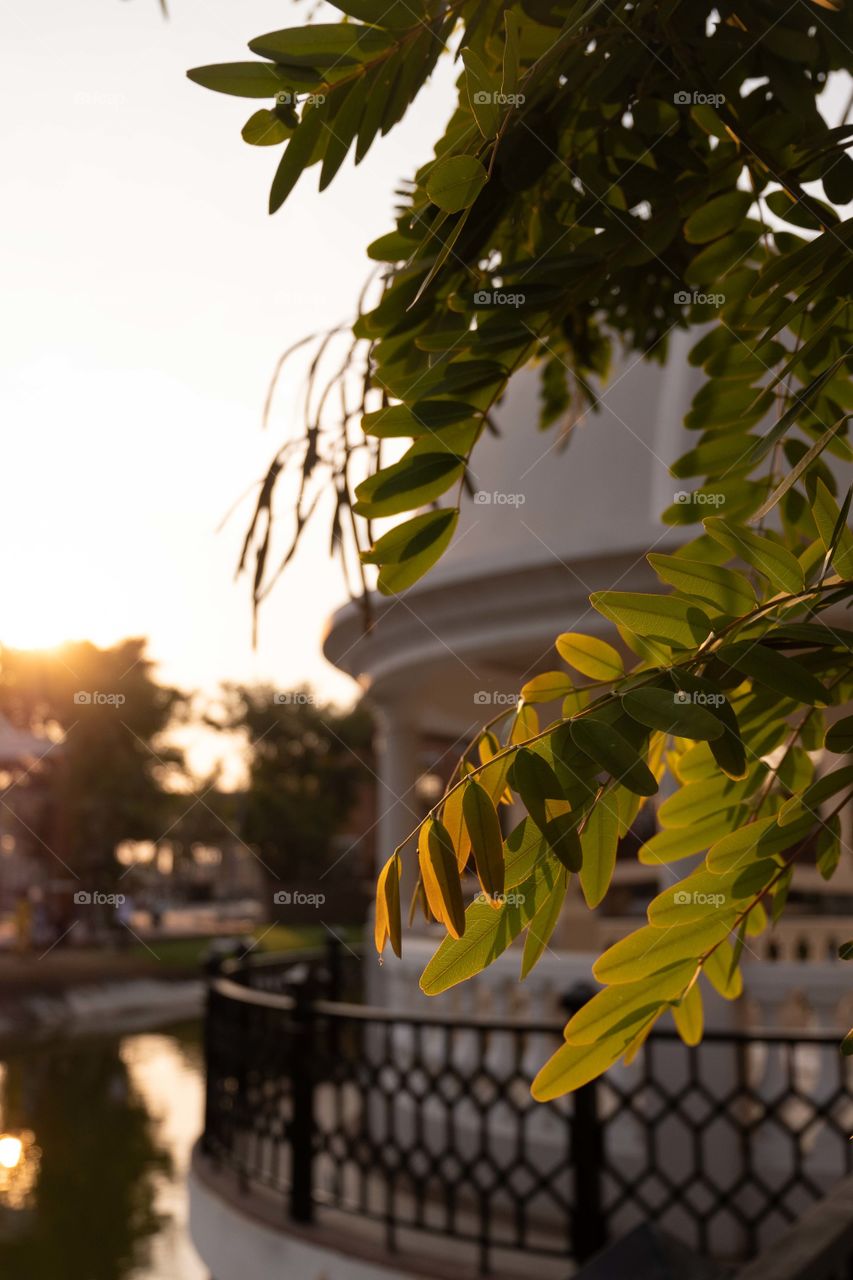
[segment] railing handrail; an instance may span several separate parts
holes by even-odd
[[[442,1029],[466,1029],[497,1032],[523,1030],[531,1034],[563,1034],[564,1020],[532,1020],[466,1015],[462,1021],[459,1016],[425,1010],[415,1013],[386,1007],[308,997],[307,1005],[316,1016],[382,1024],[397,1023],[413,1026],[421,1025]],[[243,969],[286,968],[323,957],[322,950],[307,950],[254,959],[250,964],[235,959],[222,966],[221,975],[211,979],[211,986],[220,995],[230,999],[285,1012],[292,1011],[297,1003],[291,995],[267,991],[242,984],[231,976]],[[789,1043],[821,1045],[840,1042],[844,1030],[801,1028],[758,1028],[707,1029],[702,1037],[704,1043]],[[675,1028],[657,1029],[650,1038],[663,1041],[680,1039]]]
[[[242,1191],[256,1187],[286,1200],[293,1223],[309,1223],[319,1205],[384,1223],[387,1249],[394,1251],[401,1231],[437,1230],[423,1208],[428,1193],[447,1206],[442,1233],[477,1251],[483,1276],[496,1249],[582,1261],[596,1252],[612,1229],[635,1215],[665,1223],[668,1211],[684,1212],[701,1254],[715,1247],[727,1258],[755,1254],[772,1213],[791,1221],[801,1206],[797,1197],[818,1195],[828,1168],[853,1169],[846,1117],[851,1098],[851,1067],[838,1051],[838,1034],[805,1028],[708,1031],[702,1048],[683,1046],[675,1028],[652,1036],[633,1074],[588,1082],[567,1099],[534,1107],[525,1088],[541,1056],[536,1036],[562,1037],[562,1022],[377,1007],[337,998],[343,987],[336,954],[313,969],[317,953],[302,951],[248,963],[237,960],[211,977],[206,1043],[208,1074],[204,1144],[210,1157],[236,1172]],[[758,1139],[763,1122],[791,1137],[789,1192],[778,1200],[766,1185],[765,1160],[779,1157]],[[677,1139],[690,1156],[682,1182],[656,1165],[657,1145]],[[483,1207],[493,1187],[503,1187],[514,1208],[508,1220]],[[711,1192],[712,1208],[695,1206],[687,1195],[694,1187]],[[828,1154],[802,1137],[811,1128],[833,1146]],[[825,1268],[813,1280],[828,1280],[836,1274]],[[754,1198],[741,1204],[741,1183]],[[551,1234],[537,1236],[542,1219]]]

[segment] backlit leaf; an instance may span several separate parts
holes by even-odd
[[[597,637],[578,632],[568,632],[559,636],[555,642],[557,651],[566,663],[591,679],[605,681],[619,679],[624,673],[624,666],[621,656],[611,645]]]
[[[463,816],[470,840],[478,876],[483,892],[493,900],[504,893],[503,839],[497,812],[489,794],[476,780],[471,779],[464,786],[462,804]]]
[[[487,174],[479,160],[471,156],[450,156],[437,161],[427,177],[426,188],[429,199],[439,208],[451,214],[471,206],[487,182]]]

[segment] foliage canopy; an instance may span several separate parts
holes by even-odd
[[[708,375],[684,421],[696,441],[671,470],[694,485],[694,500],[671,505],[662,520],[685,528],[685,543],[675,555],[649,555],[662,593],[596,592],[591,604],[616,630],[632,662],[601,640],[566,634],[556,641],[563,668],[533,681],[464,754],[447,791],[412,838],[420,864],[420,905],[449,931],[423,976],[423,989],[434,994],[477,973],[525,932],[524,975],[546,947],[572,874],[593,908],[608,890],[618,841],[668,773],[677,789],[659,808],[660,831],[639,850],[642,863],[666,865],[705,855],[649,905],[648,924],[601,955],[594,969],[603,989],[567,1024],[565,1041],[533,1083],[542,1100],[575,1088],[637,1049],[668,1008],[689,1043],[702,1036],[701,979],[727,998],[739,994],[741,949],[783,911],[796,857],[816,847],[819,870],[831,876],[840,854],[839,812],[852,793],[849,766],[815,779],[814,752],[850,752],[853,717],[826,729],[825,713],[850,698],[853,632],[835,621],[853,592],[853,541],[839,472],[849,463],[851,284],[853,161],[846,151],[853,125],[826,121],[819,100],[831,73],[849,69],[853,18],[836,0],[800,0],[783,13],[767,0],[527,0],[510,5],[493,0],[334,0],[347,20],[269,33],[249,42],[255,60],[193,70],[190,78],[220,92],[268,100],[243,129],[248,143],[284,147],[272,184],[269,208],[278,210],[308,167],[319,166],[322,190],[353,148],[356,161],[404,115],[446,48],[459,58],[458,101],[431,157],[403,187],[393,229],[367,249],[382,267],[379,292],[354,323],[346,372],[361,371],[359,404],[348,408],[329,446],[318,416],[309,420],[302,462],[303,487],[317,467],[328,467],[337,497],[333,541],[350,520],[365,563],[379,565],[378,589],[391,595],[410,587],[436,562],[452,538],[473,454],[512,375],[532,362],[540,364],[542,428],[592,412],[614,348],[662,361],[674,327],[703,326],[689,358]],[[408,845],[393,851],[378,881],[377,942],[401,948],[399,876]],[[277,457],[264,484],[245,551],[256,551],[256,599],[262,589],[269,536],[260,533],[284,459]],[[500,836],[497,808],[517,796],[528,814],[505,839]],[[371,474],[351,491],[351,461],[360,449],[372,460]],[[464,911],[459,877],[470,865],[482,890]],[[412,441],[399,461],[383,463],[382,442],[392,436]],[[366,546],[374,519],[407,518]],[[563,714],[539,719],[559,695]]]

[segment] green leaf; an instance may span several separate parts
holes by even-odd
[[[503,839],[499,819],[493,802],[487,791],[476,780],[472,779],[463,787],[462,811],[472,848],[478,876],[483,892],[493,900],[500,897],[504,891]]]
[[[760,818],[724,836],[710,848],[706,860],[708,870],[722,876],[753,861],[759,861],[794,847],[811,831],[814,820],[808,815],[781,829],[777,824],[775,816]]]
[[[319,106],[308,105],[304,111],[300,122],[286,146],[272,183],[269,200],[269,210],[272,214],[279,209],[287,198],[304,170],[312,161],[315,146],[321,135],[322,127],[322,116]]]
[[[604,899],[611,882],[615,866],[619,833],[619,814],[613,794],[605,793],[600,798],[593,809],[581,834],[582,864],[579,875],[582,890],[588,908],[593,909]]]
[[[841,855],[841,833],[840,818],[839,814],[835,814],[821,827],[817,837],[815,851],[817,868],[822,878],[827,881],[831,879],[838,865]]]
[[[426,967],[420,981],[421,989],[428,995],[436,995],[479,973],[502,954],[548,899],[560,871],[540,851],[534,868],[526,878],[518,883],[516,892],[508,894],[508,900],[497,910],[480,898],[467,907],[464,936],[458,940],[448,937],[443,940]]]
[[[824,451],[828,448],[843,424],[847,421],[846,416],[837,420],[835,424],[827,429],[811,447],[805,451],[790,471],[751,518],[751,523],[756,524],[764,519]],[[786,456],[792,446],[792,441],[785,445]]]
[[[539,674],[525,684],[521,691],[521,696],[526,702],[535,703],[545,703],[556,699],[569,697],[575,692],[571,680],[563,672],[556,671]]]
[[[801,592],[804,586],[803,571],[796,558],[782,545],[768,537],[759,535],[743,527],[729,524],[717,516],[703,521],[706,531],[728,551],[744,560],[765,577],[776,590],[793,594]]]
[[[599,981],[610,984],[634,982],[684,960],[695,960],[727,936],[737,915],[734,911],[724,912],[697,923],[660,929],[647,925],[615,943],[593,964],[593,974]]]
[[[694,1046],[701,1042],[703,1031],[703,1007],[701,993],[698,985],[694,985],[687,993],[681,1002],[673,1007],[672,1012],[676,1027],[683,1042],[689,1046]]]
[[[545,1102],[575,1090],[606,1071],[627,1050],[632,1037],[620,1034],[589,1046],[585,1045],[563,1044],[537,1074],[531,1087],[531,1092],[536,1101]]]
[[[520,976],[520,980],[525,980],[545,951],[560,917],[568,886],[569,876],[565,869],[557,873],[555,885],[531,921],[525,939]]]
[[[732,779],[737,780],[745,778],[748,772],[745,744],[742,739],[738,719],[729,701],[711,680],[677,669],[671,674],[679,687],[694,696],[694,700],[702,702],[706,709],[720,719],[724,727],[723,736],[711,740],[709,744],[710,752],[720,769]]]
[[[722,722],[694,698],[699,698],[685,691],[649,686],[630,690],[621,696],[621,703],[625,711],[640,724],[677,736],[700,740],[708,740],[720,737],[725,732]]]
[[[727,811],[732,812],[755,791],[767,775],[768,770],[765,764],[759,763],[745,780],[735,781],[718,773],[711,777],[688,783],[668,797],[658,808],[657,815],[660,825],[666,829],[689,827]]]
[[[539,828],[543,830],[548,820],[548,801],[561,798],[563,794],[559,780],[554,771],[542,756],[528,748],[522,747],[515,754],[509,776],[510,785],[518,792],[522,802]]]
[[[795,660],[760,642],[743,641],[721,647],[717,652],[718,660],[775,691],[809,705],[826,705],[829,699],[826,689],[814,675]]]
[[[466,71],[465,82],[468,102],[478,127],[484,138],[489,139],[493,138],[497,132],[501,114],[497,99],[500,89],[500,82],[495,73],[491,72],[473,48],[463,48],[462,57]]]
[[[807,812],[815,816],[819,806],[838,792],[853,786],[853,765],[837,769],[825,774],[814,782],[801,795],[793,795],[781,808],[776,816],[778,825],[784,827]],[[851,717],[851,726],[853,729],[853,717]]]
[[[375,0],[328,0],[333,6],[349,16],[369,25],[396,30],[409,29],[426,21],[429,15],[428,9],[415,0]]]
[[[449,156],[436,161],[430,172],[426,182],[426,189],[429,199],[439,208],[451,214],[471,206],[487,182],[487,173],[483,166],[474,156]]]
[[[848,754],[853,752],[853,716],[848,716],[833,724],[826,733],[825,742],[826,749],[836,754]]]
[[[652,866],[669,863],[705,851],[717,840],[730,831],[733,822],[738,820],[741,811],[735,810],[718,812],[713,817],[686,827],[678,827],[658,832],[639,849],[638,860],[643,865]]]
[[[677,588],[682,593],[696,597],[719,609],[722,613],[734,616],[740,616],[754,610],[756,603],[755,592],[748,580],[742,573],[716,565],[710,562],[690,560],[678,555],[649,554],[646,559],[662,581]]]
[[[347,23],[315,23],[268,33],[249,41],[249,49],[260,57],[271,58],[277,63],[292,66],[307,66],[317,68],[340,68],[356,65],[389,49],[393,39],[389,33],[376,28]]]
[[[608,987],[596,994],[570,1019],[564,1030],[564,1039],[571,1044],[593,1044],[617,1034],[633,1034],[638,1025],[646,1022],[671,1002],[679,1000],[696,973],[696,962],[688,960],[635,982]]]
[[[455,851],[449,834],[440,821],[428,816],[421,827],[418,842],[419,865],[429,908],[435,918],[443,922],[452,938],[459,939],[465,931],[466,921]]]
[[[615,727],[598,718],[588,715],[571,722],[571,736],[576,746],[609,773],[615,780],[634,793],[643,796],[650,796],[656,794],[658,787],[657,781],[640,755]]]
[[[578,872],[582,865],[582,848],[577,829],[578,816],[573,813],[564,813],[550,819],[542,828],[543,836],[549,849],[566,869],[571,872]]]
[[[590,679],[607,681],[616,680],[624,674],[624,666],[621,656],[611,645],[597,637],[582,633],[568,632],[560,635],[554,644],[560,657],[569,665]]]
[[[363,562],[382,566],[378,581],[379,590],[384,594],[396,594],[410,587],[438,560],[450,542],[458,522],[459,512],[457,508],[431,511],[407,520],[386,533],[362,556]]]
[[[357,501],[353,508],[356,514],[372,518],[398,514],[426,504],[443,494],[461,475],[464,468],[464,460],[450,451],[438,451],[432,452],[407,453],[398,463],[384,468],[361,483],[356,489]]]
[[[507,96],[515,95],[517,89],[520,59],[519,37],[520,25],[520,18],[518,12],[507,8],[504,12],[505,40],[502,67],[502,75],[501,92]]]
[[[379,438],[419,437],[441,429],[475,419],[479,411],[468,403],[452,400],[423,400],[414,403],[411,407],[402,404],[390,406],[366,414],[362,419],[362,427],[366,434]]]
[[[715,197],[691,215],[685,224],[684,231],[685,238],[689,243],[702,244],[720,237],[736,229],[745,218],[753,201],[753,196],[746,192],[732,191]]]
[[[283,70],[271,63],[252,61],[199,67],[187,71],[188,78],[195,83],[220,93],[247,98],[272,98],[284,89],[292,87],[293,81]]]
[[[330,124],[326,122],[328,133],[318,189],[322,191],[328,187],[344,160],[355,137],[363,115],[369,87],[367,76],[362,75],[351,86],[332,91],[336,95],[343,93],[343,101],[338,104]]]
[[[591,594],[590,601],[594,608],[611,621],[631,632],[640,639],[658,641],[677,648],[691,649],[706,639],[711,631],[711,624],[706,614],[697,606],[673,597],[649,595],[634,592],[604,591]]]
[[[853,535],[841,516],[839,509],[828,489],[819,477],[815,484],[814,501],[811,509],[820,538],[827,553],[832,550],[831,561],[840,575],[844,577],[853,577]]]
[[[659,928],[700,922],[722,911],[731,913],[732,908],[741,913],[749,901],[770,884],[779,869],[778,865],[771,857],[750,862],[741,870],[735,867],[729,875],[722,876],[701,867],[679,882],[668,886],[650,902],[647,912],[649,923]]]
[[[268,109],[262,108],[253,114],[243,127],[241,135],[245,141],[251,145],[264,146],[280,144],[292,135],[293,128],[279,119],[275,112]]]
[[[728,941],[721,941],[705,960],[702,971],[716,991],[725,999],[735,1000],[742,994],[743,986],[742,974],[737,964],[734,949]]]

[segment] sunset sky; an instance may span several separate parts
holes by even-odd
[[[106,644],[128,635],[146,634],[164,677],[186,688],[213,688],[220,679],[268,679],[285,688],[305,678],[339,700],[351,696],[352,684],[327,665],[318,651],[324,620],[345,595],[339,569],[327,561],[324,526],[263,614],[259,648],[252,653],[248,584],[233,582],[237,551],[251,508],[247,497],[220,535],[216,529],[228,509],[260,476],[276,443],[299,427],[293,383],[284,383],[270,433],[260,431],[261,408],[276,358],[292,341],[347,318],[367,272],[364,245],[390,227],[394,183],[427,156],[437,114],[449,110],[453,65],[445,59],[412,118],[380,142],[357,170],[349,160],[330,190],[318,196],[315,169],[305,176],[294,200],[272,219],[265,209],[278,151],[244,145],[239,128],[259,104],[206,92],[185,79],[186,67],[247,57],[246,41],[260,32],[305,21],[306,6],[281,0],[170,0],[171,19],[164,22],[156,0],[28,0],[27,5],[4,5],[0,21],[6,68],[0,91],[5,122],[0,387],[6,445],[0,525],[4,547],[1,640],[8,645],[41,646],[81,637]]]

